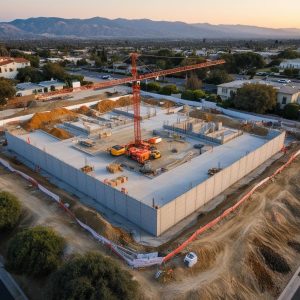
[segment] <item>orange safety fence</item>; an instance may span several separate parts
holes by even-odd
[[[185,241],[178,247],[166,256],[164,257],[163,262],[166,262],[172,258],[183,250],[201,234],[210,229],[222,220],[227,217],[230,213],[234,211],[243,203],[252,196],[255,191],[270,180],[280,173],[293,162],[296,158],[296,157],[300,155],[300,150],[299,150],[291,156],[289,160],[282,166],[275,171],[271,176],[267,177],[260,182],[256,185],[234,205],[227,209],[219,216],[204,226],[200,228],[196,231]]]

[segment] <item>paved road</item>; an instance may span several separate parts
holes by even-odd
[[[282,293],[278,299],[279,300],[299,300],[300,298],[300,267],[299,267],[290,281],[287,286]]]
[[[12,277],[4,268],[4,266],[2,262],[1,261],[4,259],[0,258],[0,299],[7,300],[28,300],[26,296],[25,296],[23,292],[15,281]]]

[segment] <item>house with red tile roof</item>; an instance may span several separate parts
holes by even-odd
[[[27,60],[23,58],[5,57],[0,57],[0,77],[8,78],[9,79],[13,79],[17,76],[18,72],[19,69],[24,68],[30,66],[30,62]]]

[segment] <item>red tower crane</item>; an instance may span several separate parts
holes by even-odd
[[[135,145],[139,146],[142,142],[141,131],[140,102],[140,81],[178,73],[190,71],[224,64],[226,60],[207,61],[207,62],[184,66],[166,70],[159,71],[141,75],[138,74],[137,65],[138,53],[131,53],[132,69],[132,77],[128,77],[119,79],[115,79],[107,82],[103,82],[86,85],[75,89],[71,88],[67,88],[62,90],[57,91],[53,91],[39,96],[38,99],[44,99],[53,96],[94,89],[102,89],[124,84],[128,83],[132,83],[133,102],[134,112],[134,135]]]

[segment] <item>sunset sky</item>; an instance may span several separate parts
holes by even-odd
[[[277,28],[300,28],[300,0],[211,0],[207,1],[199,0],[190,0],[186,1],[178,0],[152,0],[150,1],[140,0],[46,0],[0,0],[1,4],[0,15],[0,21],[9,21],[18,18],[23,18],[43,16],[51,16],[69,18],[88,18],[98,16],[110,18],[126,18],[131,19],[146,18],[156,20],[181,21],[192,23],[233,24],[238,24],[253,25]]]

